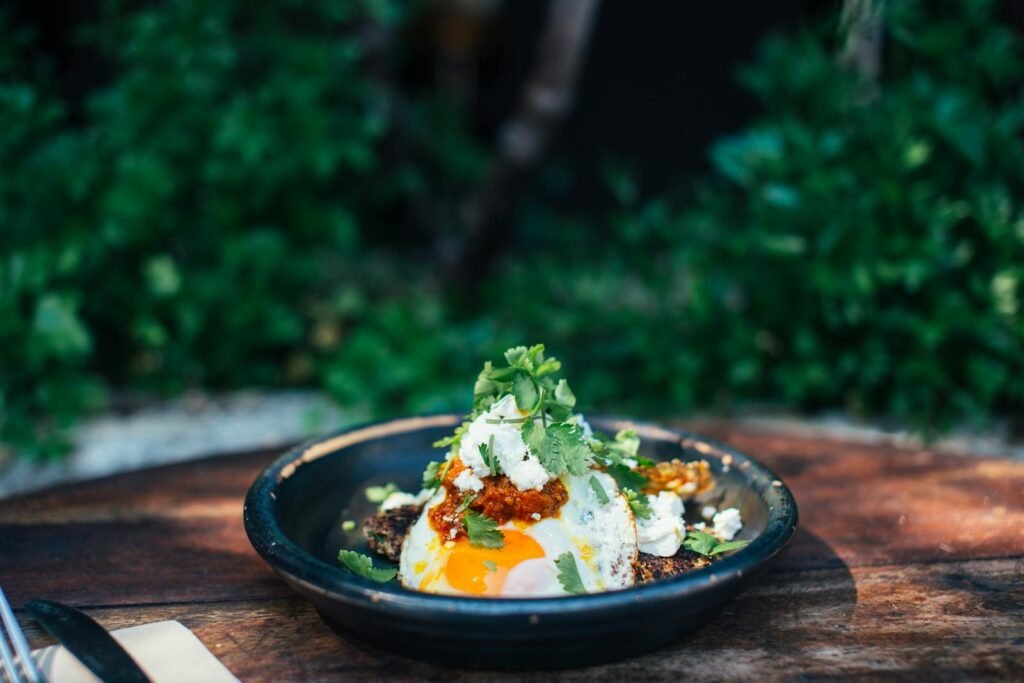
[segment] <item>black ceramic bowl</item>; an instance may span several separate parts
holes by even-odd
[[[691,434],[654,425],[615,419],[593,419],[594,428],[610,433],[627,426],[635,427],[642,440],[641,453],[654,460],[707,458],[718,481],[713,505],[739,508],[745,525],[739,537],[752,540],[749,545],[706,568],[674,578],[617,591],[582,596],[530,599],[497,599],[438,596],[404,589],[395,582],[379,585],[340,568],[335,560],[341,546],[367,552],[359,531],[362,519],[375,509],[364,497],[365,487],[393,481],[405,490],[418,490],[425,463],[440,456],[431,443],[449,434],[461,418],[455,415],[404,418],[355,428],[304,445],[285,454],[264,471],[249,489],[244,508],[245,529],[254,548],[293,589],[310,600],[326,621],[350,635],[406,655],[472,666],[524,668],[570,667],[622,658],[663,647],[712,617],[787,545],[797,525],[797,509],[791,493],[768,469],[741,453]],[[353,532],[341,529],[345,519],[357,522]]]

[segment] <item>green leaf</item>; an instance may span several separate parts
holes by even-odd
[[[426,489],[435,489],[441,485],[441,468],[444,463],[437,461],[433,461],[429,463],[424,471],[422,479],[422,486]]]
[[[400,489],[395,483],[389,483],[382,486],[371,486],[366,488],[365,493],[367,500],[374,503],[381,503],[393,493],[398,492]]]
[[[750,543],[746,540],[737,540],[726,542],[722,541],[712,534],[699,530],[691,530],[687,535],[683,542],[683,547],[693,552],[709,557],[744,547]]]
[[[558,556],[555,560],[555,564],[558,570],[558,578],[562,586],[568,593],[578,595],[587,593],[580,576],[574,555],[568,551]]]
[[[744,547],[750,543],[750,541],[741,539],[720,543],[713,548],[711,552],[712,555],[716,555],[733,550],[739,549]]]
[[[521,410],[529,411],[533,411],[536,406],[539,399],[539,393],[536,385],[534,381],[526,371],[519,371],[513,376],[512,385],[512,393],[515,398],[517,407]]]
[[[632,470],[625,465],[620,463],[611,465],[606,468],[606,472],[614,478],[620,489],[631,489],[635,491],[641,491],[648,483],[647,478],[640,474]]]
[[[554,395],[556,402],[570,409],[574,408],[576,403],[576,398],[566,380],[564,378],[559,380],[558,384],[556,386]]]
[[[645,494],[638,493],[634,490],[624,487],[621,491],[626,498],[629,505],[635,517],[641,519],[649,519],[652,513],[649,503]]]
[[[397,570],[392,568],[375,568],[370,557],[351,550],[343,549],[339,551],[338,560],[343,567],[353,573],[364,578],[380,583],[391,581],[397,574]]]
[[[593,460],[593,453],[576,425],[561,423],[550,425],[546,428],[533,422],[527,422],[523,429],[524,441],[548,472],[557,476],[567,472],[576,475],[586,474]]]
[[[502,548],[504,544],[504,535],[498,528],[498,524],[494,519],[472,510],[466,510],[462,520],[471,546],[486,548]]]
[[[488,444],[479,444],[478,448],[482,458],[493,476],[500,473],[500,466],[494,453],[493,447],[494,445],[494,435],[492,434],[489,440]]]
[[[610,503],[610,498],[601,484],[595,476],[591,475],[589,479],[589,484],[594,491],[599,501],[603,505]]]
[[[483,564],[487,571],[493,573],[497,571],[497,565],[493,561],[489,560],[484,560]]]

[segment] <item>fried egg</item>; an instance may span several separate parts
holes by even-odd
[[[568,594],[559,579],[555,559],[567,552],[573,555],[583,586],[588,593],[624,588],[633,585],[633,563],[637,554],[637,535],[632,512],[625,498],[619,493],[614,479],[599,470],[580,476],[562,476],[569,498],[556,516],[534,521],[513,520],[499,527],[505,537],[502,548],[473,547],[465,536],[454,540],[442,538],[430,523],[429,511],[444,501],[447,491],[442,487],[427,504],[407,536],[401,552],[399,578],[404,587],[425,592],[457,595],[507,597],[542,597]],[[609,501],[602,503],[590,481],[591,477],[602,487]]]

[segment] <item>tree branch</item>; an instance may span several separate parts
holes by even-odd
[[[517,112],[503,125],[499,135],[496,156],[482,183],[462,206],[462,218],[465,228],[461,244],[441,256],[448,265],[449,280],[465,285],[475,284],[492,263],[499,235],[529,184],[530,176],[545,152],[554,130],[571,109],[575,85],[600,0],[552,0],[533,66],[526,80]]]
[[[884,0],[844,0],[841,13],[839,30],[841,35],[842,43],[837,59],[839,63],[856,74],[859,82],[856,103],[863,104],[871,101],[878,96],[882,54],[882,20],[884,9]]]

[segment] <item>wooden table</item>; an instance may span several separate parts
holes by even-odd
[[[219,457],[55,489],[0,503],[0,583],[16,606],[37,595],[81,606],[109,629],[173,618],[185,624],[243,681],[334,680],[571,680],[586,681],[703,680],[854,676],[918,679],[1024,679],[1024,461],[962,457],[819,439],[786,437],[713,423],[692,426],[763,459],[790,484],[801,510],[801,528],[783,559],[709,625],[672,648],[640,658],[596,668],[520,675],[447,669],[363,646],[330,632],[305,601],[292,595],[251,550],[241,526],[241,499],[250,482],[275,453],[264,452]],[[34,647],[51,642],[40,631],[28,629]]]

